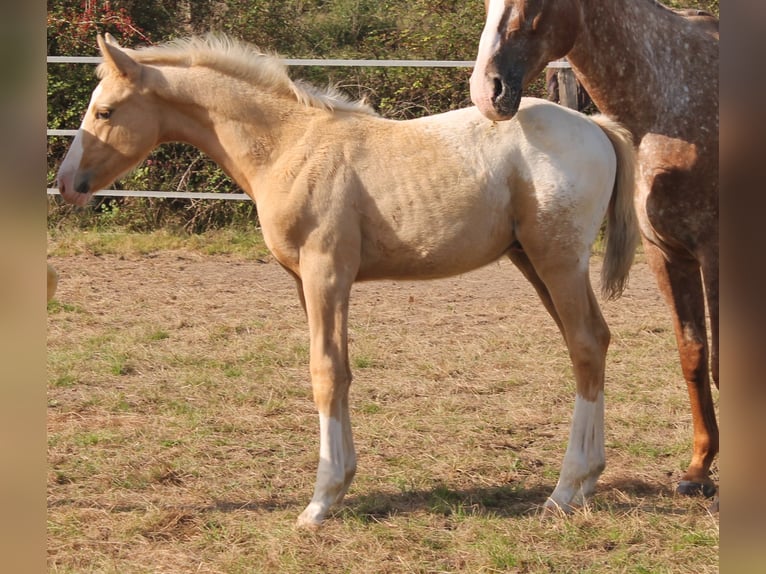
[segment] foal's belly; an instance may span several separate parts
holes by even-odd
[[[468,217],[451,221],[425,221],[420,228],[402,229],[396,235],[391,229],[379,230],[363,229],[358,280],[387,279],[423,279],[453,276],[473,270],[495,261],[507,251],[514,239],[511,224],[505,220],[502,224],[494,216],[481,219]]]

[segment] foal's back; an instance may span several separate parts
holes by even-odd
[[[473,107],[405,122],[379,121],[380,130],[366,128],[342,179],[344,191],[330,201],[345,201],[346,221],[357,221],[361,244],[360,279],[449,276],[474,269],[500,258],[516,240],[515,231],[519,225],[540,225],[555,228],[560,218],[576,218],[583,237],[569,238],[577,244],[592,242],[603,217],[614,185],[616,165],[614,150],[602,130],[585,116],[543,100],[526,98],[512,122],[491,122]],[[362,118],[361,122],[372,122],[373,118]]]

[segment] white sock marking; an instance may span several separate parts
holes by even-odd
[[[578,395],[576,397],[569,442],[562,466],[560,477],[557,486],[550,498],[549,504],[567,510],[572,502],[583,503],[582,497],[589,495],[602,471],[605,463],[604,424],[604,394],[600,391],[595,401],[589,401]]]
[[[318,525],[325,517],[329,508],[343,491],[345,478],[343,436],[342,423],[337,419],[320,413],[320,456],[313,498],[299,518],[299,524]]]

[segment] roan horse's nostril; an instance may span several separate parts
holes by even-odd
[[[493,89],[492,102],[496,102],[500,98],[503,96],[505,89],[504,83],[503,83],[501,78],[498,76],[493,79]]]

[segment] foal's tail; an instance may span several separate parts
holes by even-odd
[[[639,239],[638,225],[634,203],[635,171],[635,153],[632,134],[625,127],[603,115],[599,114],[591,117],[605,133],[611,142],[616,154],[617,164],[615,182],[607,213],[606,246],[601,276],[601,294],[607,299],[614,299],[620,296],[627,284],[629,271],[632,264]]]

